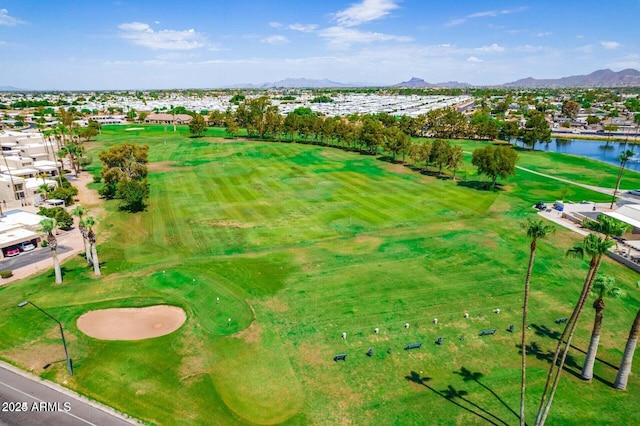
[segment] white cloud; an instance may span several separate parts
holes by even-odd
[[[448,27],[459,25],[465,22],[470,19],[482,18],[489,17],[496,17],[502,15],[506,15],[515,13],[523,11],[527,9],[526,7],[520,7],[512,9],[493,10],[478,12],[467,15],[463,18],[458,18],[452,19],[444,25]]]
[[[576,50],[583,53],[591,53],[593,49],[593,45],[589,44],[577,48]]]
[[[3,8],[4,9],[0,9],[0,25],[9,26],[15,26],[19,24],[23,24],[26,22],[22,20],[14,17],[13,17],[8,14],[8,10]]]
[[[393,10],[399,8],[397,0],[363,0],[361,3],[353,4],[348,8],[338,12],[335,14],[335,18],[339,26],[350,27],[358,25],[385,17]]]
[[[291,30],[298,31],[305,33],[312,32],[316,29],[317,29],[318,25],[314,24],[305,24],[295,23],[290,25],[287,27]]]
[[[271,44],[277,45],[278,44],[284,44],[289,43],[289,41],[285,36],[279,35],[272,35],[262,39],[261,42]]]
[[[317,33],[321,36],[329,40],[329,47],[340,48],[348,48],[351,44],[362,43],[370,43],[376,41],[394,41],[405,42],[413,40],[409,37],[399,36],[374,32],[362,31],[351,28],[347,28],[339,26],[334,26],[322,30]]]
[[[192,29],[186,30],[166,30],[154,31],[148,24],[139,22],[121,23],[118,27],[122,32],[121,37],[130,41],[137,45],[143,46],[155,50],[189,50],[204,47],[206,42],[203,36]]]
[[[615,49],[619,47],[620,45],[620,43],[613,41],[601,41],[600,44],[606,49]]]
[[[477,48],[473,49],[476,51],[481,52],[491,53],[492,52],[501,52],[505,51],[505,48],[495,43],[492,44],[488,46],[484,46]]]
[[[483,60],[475,56],[471,56],[467,58],[467,62],[476,63],[483,62]]]
[[[544,37],[549,36],[553,33],[549,32],[539,32],[534,35],[537,37]]]
[[[279,22],[271,21],[273,22],[269,22],[269,26],[273,28],[279,28],[283,26],[283,24]]]

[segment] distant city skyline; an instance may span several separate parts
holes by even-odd
[[[500,84],[526,77],[551,78],[590,73],[599,69],[640,68],[640,47],[637,37],[636,21],[640,11],[640,1],[603,2],[563,1],[484,1],[431,2],[422,0],[378,0],[305,2],[277,0],[230,0],[178,2],[172,1],[69,1],[0,0],[0,54],[4,60],[0,72],[0,85],[35,90],[83,90],[205,88],[225,87],[238,84],[259,84],[291,78],[326,79],[338,82],[389,85],[417,77],[430,82],[462,81],[475,85]]]

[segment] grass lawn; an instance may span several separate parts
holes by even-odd
[[[608,196],[524,172],[506,180],[498,192],[483,191],[467,154],[465,171],[457,182],[364,155],[311,145],[228,140],[218,128],[211,138],[190,139],[185,128],[176,133],[161,126],[145,126],[143,130],[131,131],[107,126],[97,141],[87,144],[96,159],[100,148],[128,141],[150,144],[150,198],[148,211],[133,215],[117,211],[117,201],[109,201],[97,235],[104,276],[97,280],[79,257],[64,263],[64,285],[54,286],[52,272],[0,289],[0,354],[2,358],[148,422],[162,424],[476,424],[487,420],[497,424],[518,424],[520,365],[518,325],[529,244],[519,224],[533,215],[532,204],[541,199],[552,201],[565,194],[567,199],[608,201]],[[611,389],[630,326],[640,304],[637,294],[639,275],[607,259],[602,266],[629,293],[624,299],[608,301],[594,383],[584,383],[575,377],[583,363],[594,312],[587,306],[550,415],[550,424],[630,424],[640,400],[638,375],[631,375],[627,393]],[[579,236],[559,228],[556,235],[539,244],[532,283],[530,340],[535,348],[528,360],[528,419],[533,420],[559,327],[553,321],[570,313],[587,271],[587,262],[562,257]],[[85,311],[107,307],[144,306],[160,303],[182,306],[189,317],[181,329],[167,336],[140,341],[98,341],[79,332],[74,321]],[[607,187],[617,168],[543,153],[521,152],[521,165],[580,181]],[[76,374],[69,379],[61,362],[44,371],[42,365],[63,358],[55,324],[35,309],[16,309],[16,304],[28,298],[63,321]],[[404,344],[423,341],[423,348],[404,352]],[[498,328],[496,335],[479,337],[480,330]],[[347,362],[333,362],[336,353],[347,353]],[[510,324],[516,324],[516,334],[505,331]],[[440,335],[444,340],[440,347],[433,343]],[[476,142],[463,142],[469,152]],[[589,176],[599,174],[605,183]]]

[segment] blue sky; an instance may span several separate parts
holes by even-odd
[[[640,68],[640,44],[638,26],[640,0],[598,1],[586,0],[490,1],[380,0],[339,1],[266,0],[154,1],[0,0],[0,84],[30,89],[55,89],[60,90],[103,89],[200,88],[227,86],[238,83],[263,83],[291,77],[322,78],[351,83],[394,84],[415,76],[430,82],[462,81],[474,84],[499,84],[525,77],[550,78],[589,73],[598,69]]]

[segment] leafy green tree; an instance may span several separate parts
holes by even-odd
[[[407,151],[411,143],[411,137],[405,133],[397,127],[391,127],[384,130],[384,146],[388,151],[392,152],[394,162],[398,153],[403,153],[403,162],[404,160],[404,155]]]
[[[68,229],[72,227],[73,223],[73,217],[62,207],[51,207],[53,208],[40,207],[38,214],[45,216],[49,218],[54,219],[57,225],[61,229]]]
[[[48,219],[44,219],[40,222],[41,228],[43,233],[47,234],[47,246],[49,247],[52,257],[54,267],[55,279],[55,284],[62,284],[62,275],[60,265],[57,254],[57,240],[54,234],[55,232],[56,224],[55,219]]]
[[[586,120],[588,125],[593,125],[598,124],[600,123],[600,119],[597,116],[589,115]]]
[[[539,141],[548,143],[551,139],[551,130],[547,122],[544,114],[537,111],[532,111],[529,115],[524,128],[520,129],[519,138],[525,145],[530,146],[531,150],[535,149],[535,144]]]
[[[487,175],[491,180],[491,188],[495,190],[496,186],[496,181],[498,177],[504,179],[510,175],[515,175],[515,169],[518,159],[518,154],[513,148],[506,146],[498,146],[488,145],[484,147],[475,149],[472,155],[472,163],[477,169],[479,175]]]
[[[442,170],[444,166],[448,164],[450,153],[451,146],[450,142],[440,139],[436,139],[432,145],[430,157],[430,161],[434,166],[438,168],[439,174],[442,175]]]
[[[562,106],[561,111],[563,115],[569,118],[574,119],[576,118],[579,112],[580,108],[580,104],[577,102],[573,100],[564,100]]]
[[[149,185],[146,178],[141,180],[125,179],[121,180],[117,183],[115,197],[121,200],[120,209],[134,213],[142,211],[146,208],[146,200],[149,196]]]
[[[508,142],[512,142],[510,141],[519,137],[519,126],[517,121],[509,120],[511,121],[506,121],[500,122],[499,138]]]
[[[196,137],[202,137],[208,129],[207,123],[203,116],[197,113],[196,113],[188,124],[189,130],[192,135]]]
[[[472,115],[470,123],[473,132],[477,138],[482,139],[494,140],[498,137],[500,126],[498,121],[491,117],[490,113],[480,110]]]
[[[367,115],[363,120],[362,126],[360,130],[360,134],[359,139],[363,146],[366,146],[369,153],[375,154],[378,148],[384,144],[385,130],[384,125],[379,121]]]
[[[235,117],[231,115],[227,115],[224,122],[225,128],[226,133],[230,135],[233,138],[237,135],[239,134],[239,126],[237,121]]]
[[[453,171],[452,179],[455,180],[456,178],[456,173],[463,165],[464,152],[462,146],[451,146],[449,150],[447,162],[447,168]]]
[[[623,292],[620,288],[615,286],[615,279],[608,275],[599,274],[597,278],[595,279],[591,290],[591,294],[596,296],[593,306],[595,313],[595,318],[591,338],[581,376],[585,380],[591,380],[593,377],[593,369],[597,353],[599,343],[603,317],[605,306],[604,297],[617,298],[622,296]]]
[[[542,239],[555,232],[555,228],[551,225],[546,224],[542,219],[530,219],[522,225],[526,230],[527,236],[530,240],[530,252],[528,265],[525,282],[523,308],[521,338],[521,345],[522,349],[521,360],[521,387],[520,410],[520,425],[523,426],[526,424],[525,417],[525,400],[526,378],[526,337],[528,308],[530,289],[530,283],[538,239]]]
[[[103,164],[103,168],[101,174],[105,185],[101,188],[100,193],[107,198],[113,198],[116,194],[116,187],[119,182],[124,179],[131,180],[142,180],[146,178],[148,171],[147,167],[148,161],[148,145],[141,146],[130,143],[124,143],[120,145],[114,146],[100,153],[99,157]]]
[[[623,356],[613,387],[616,389],[623,390],[627,388],[628,378],[631,372],[632,364],[633,359],[640,331],[640,309],[639,309],[631,328],[625,348]]]

